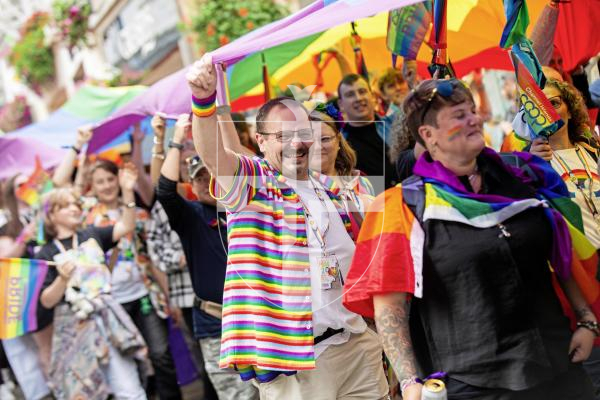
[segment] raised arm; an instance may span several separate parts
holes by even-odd
[[[84,145],[88,143],[91,138],[93,133],[90,126],[79,127],[78,130],[76,140],[74,145],[69,150],[57,168],[56,168],[52,178],[53,184],[58,187],[68,186],[71,182],[71,178],[75,167],[75,162]]]
[[[144,203],[148,206],[152,204],[154,193],[154,189],[150,178],[146,172],[145,169],[142,156],[142,142],[144,138],[144,134],[139,125],[137,123],[132,134],[132,161],[137,169],[138,173],[137,182],[137,191]]]
[[[181,151],[176,147],[170,147],[159,174],[161,174],[172,181],[179,182],[180,172],[180,163]],[[186,137],[186,133],[191,125],[188,114],[179,115],[175,125],[172,143],[182,145]]]
[[[227,113],[221,113],[218,117],[218,124],[219,130],[225,149],[229,150],[237,154],[245,155],[251,157],[256,155],[249,149],[242,145],[237,132],[234,121],[232,119],[231,115],[228,111]]]
[[[216,71],[212,63],[212,59],[208,54],[191,66],[186,76],[196,104],[202,104],[200,108],[193,106],[194,115],[192,125],[192,131],[195,148],[210,172],[217,180],[222,189],[226,191],[230,190],[233,182],[232,178],[236,170],[238,163],[237,157],[233,152],[226,150],[217,128],[217,117],[214,105],[216,90]]]
[[[161,114],[157,113],[152,117],[151,124],[154,133],[151,164],[150,169],[150,174],[153,187],[157,186],[163,164],[165,160],[164,140],[166,128],[165,120]]]
[[[422,385],[414,381],[417,376],[417,365],[410,336],[409,325],[409,321],[410,301],[405,293],[389,293],[374,296],[373,301],[375,316],[375,321],[378,333],[382,339],[384,351],[390,361],[396,375],[401,384],[403,400],[420,400]]]
[[[134,190],[138,176],[135,166],[131,163],[127,163],[119,172],[119,182],[121,189],[124,206],[122,216],[115,224],[113,230],[113,241],[116,242],[124,236],[134,231],[135,227],[136,213]]]

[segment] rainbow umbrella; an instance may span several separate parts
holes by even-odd
[[[314,62],[315,56],[334,47],[352,63],[354,53],[350,40],[353,28],[349,22],[324,31],[288,42],[239,58],[228,61],[227,74],[233,110],[242,110],[260,105],[263,99],[262,55],[264,55],[272,81],[282,92],[290,84],[301,83],[309,86],[317,82],[318,74]],[[502,2],[498,0],[463,0],[450,3],[447,12],[447,29],[448,55],[458,76],[463,76],[477,68],[512,70],[512,65],[507,53],[497,45],[506,22]],[[392,57],[386,46],[388,19],[388,12],[383,12],[371,17],[356,20],[356,29],[362,39],[362,50],[371,74],[375,77],[392,66]],[[332,62],[322,71],[323,91],[335,94],[341,75],[339,68]],[[425,43],[418,52],[419,71],[422,76],[428,76],[426,67],[431,61],[431,50]],[[536,21],[547,0],[528,0],[529,13],[532,21]],[[286,27],[287,31],[304,25],[308,19],[306,15]],[[262,36],[255,33],[251,38],[255,41],[266,41]],[[249,47],[249,41],[245,38],[240,47]],[[278,34],[270,31],[270,37]],[[327,6],[319,12],[327,11]],[[346,2],[352,7],[352,2]]]
[[[110,115],[115,110],[128,103],[134,98],[147,89],[143,86],[132,86],[111,88],[88,85],[84,85],[77,91],[69,101],[43,121],[35,123],[9,133],[6,138],[25,138],[32,139],[54,148],[68,147],[72,145],[75,139],[77,128],[83,125],[97,122]]]

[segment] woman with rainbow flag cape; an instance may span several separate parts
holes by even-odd
[[[515,153],[515,167],[504,162],[493,150],[484,147],[481,118],[477,115],[471,92],[458,80],[429,80],[421,83],[403,104],[406,119],[405,126],[427,150],[418,160],[412,177],[378,196],[368,211],[361,229],[354,258],[345,284],[344,305],[350,310],[374,318],[387,355],[401,384],[404,399],[421,399],[422,379],[429,375],[444,376],[449,399],[557,399],[593,399],[593,387],[580,363],[588,357],[599,331],[596,316],[600,310],[600,286],[596,278],[598,260],[595,249],[584,236],[577,206],[571,202],[564,183],[546,162],[528,153]]]
[[[111,274],[105,262],[105,252],[114,247],[119,239],[133,231],[135,224],[135,210],[130,206],[123,214],[122,219],[113,226],[103,228],[89,227],[82,229],[82,211],[78,193],[71,188],[53,189],[43,200],[45,231],[48,241],[37,254],[36,258],[54,262],[57,267],[50,268],[42,285],[38,313],[38,324],[53,322],[54,326],[49,376],[52,392],[57,399],[107,399],[111,394],[116,398],[145,399],[146,395],[139,378],[136,360],[147,371],[149,366],[146,344],[130,317],[119,303],[111,295]],[[119,181],[124,198],[132,202],[134,198],[133,188],[138,175],[133,166],[128,166],[119,174]],[[54,309],[53,317],[49,322],[44,316]]]

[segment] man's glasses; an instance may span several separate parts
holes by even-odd
[[[548,99],[554,109],[558,109],[562,106],[563,102],[562,98],[560,96],[556,96]]]
[[[302,129],[295,131],[291,131],[265,132],[258,132],[261,134],[266,136],[271,135],[275,136],[275,140],[281,143],[289,143],[296,137],[303,142],[307,142],[312,141],[314,134],[313,129]]]

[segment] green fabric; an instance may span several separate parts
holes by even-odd
[[[505,0],[505,8],[507,3],[511,3],[511,8],[515,7],[519,7],[517,17],[513,25],[511,26],[505,41],[502,45],[506,49],[510,48],[513,44],[518,43],[523,39],[527,38],[526,32],[530,21],[529,17],[527,4],[525,0]]]
[[[147,89],[145,86],[108,87],[101,87],[86,85],[78,90],[74,95],[61,109],[82,118],[93,120],[98,120],[104,118],[109,115],[115,110],[125,105]]]
[[[260,53],[256,53],[247,57],[234,65],[231,75],[228,77],[229,83],[230,99],[234,100],[242,96],[247,92],[263,81],[262,68],[262,61]],[[323,34],[319,33],[271,48],[264,51],[265,59],[268,67],[268,71],[271,76],[280,68],[299,55],[305,48]]]

